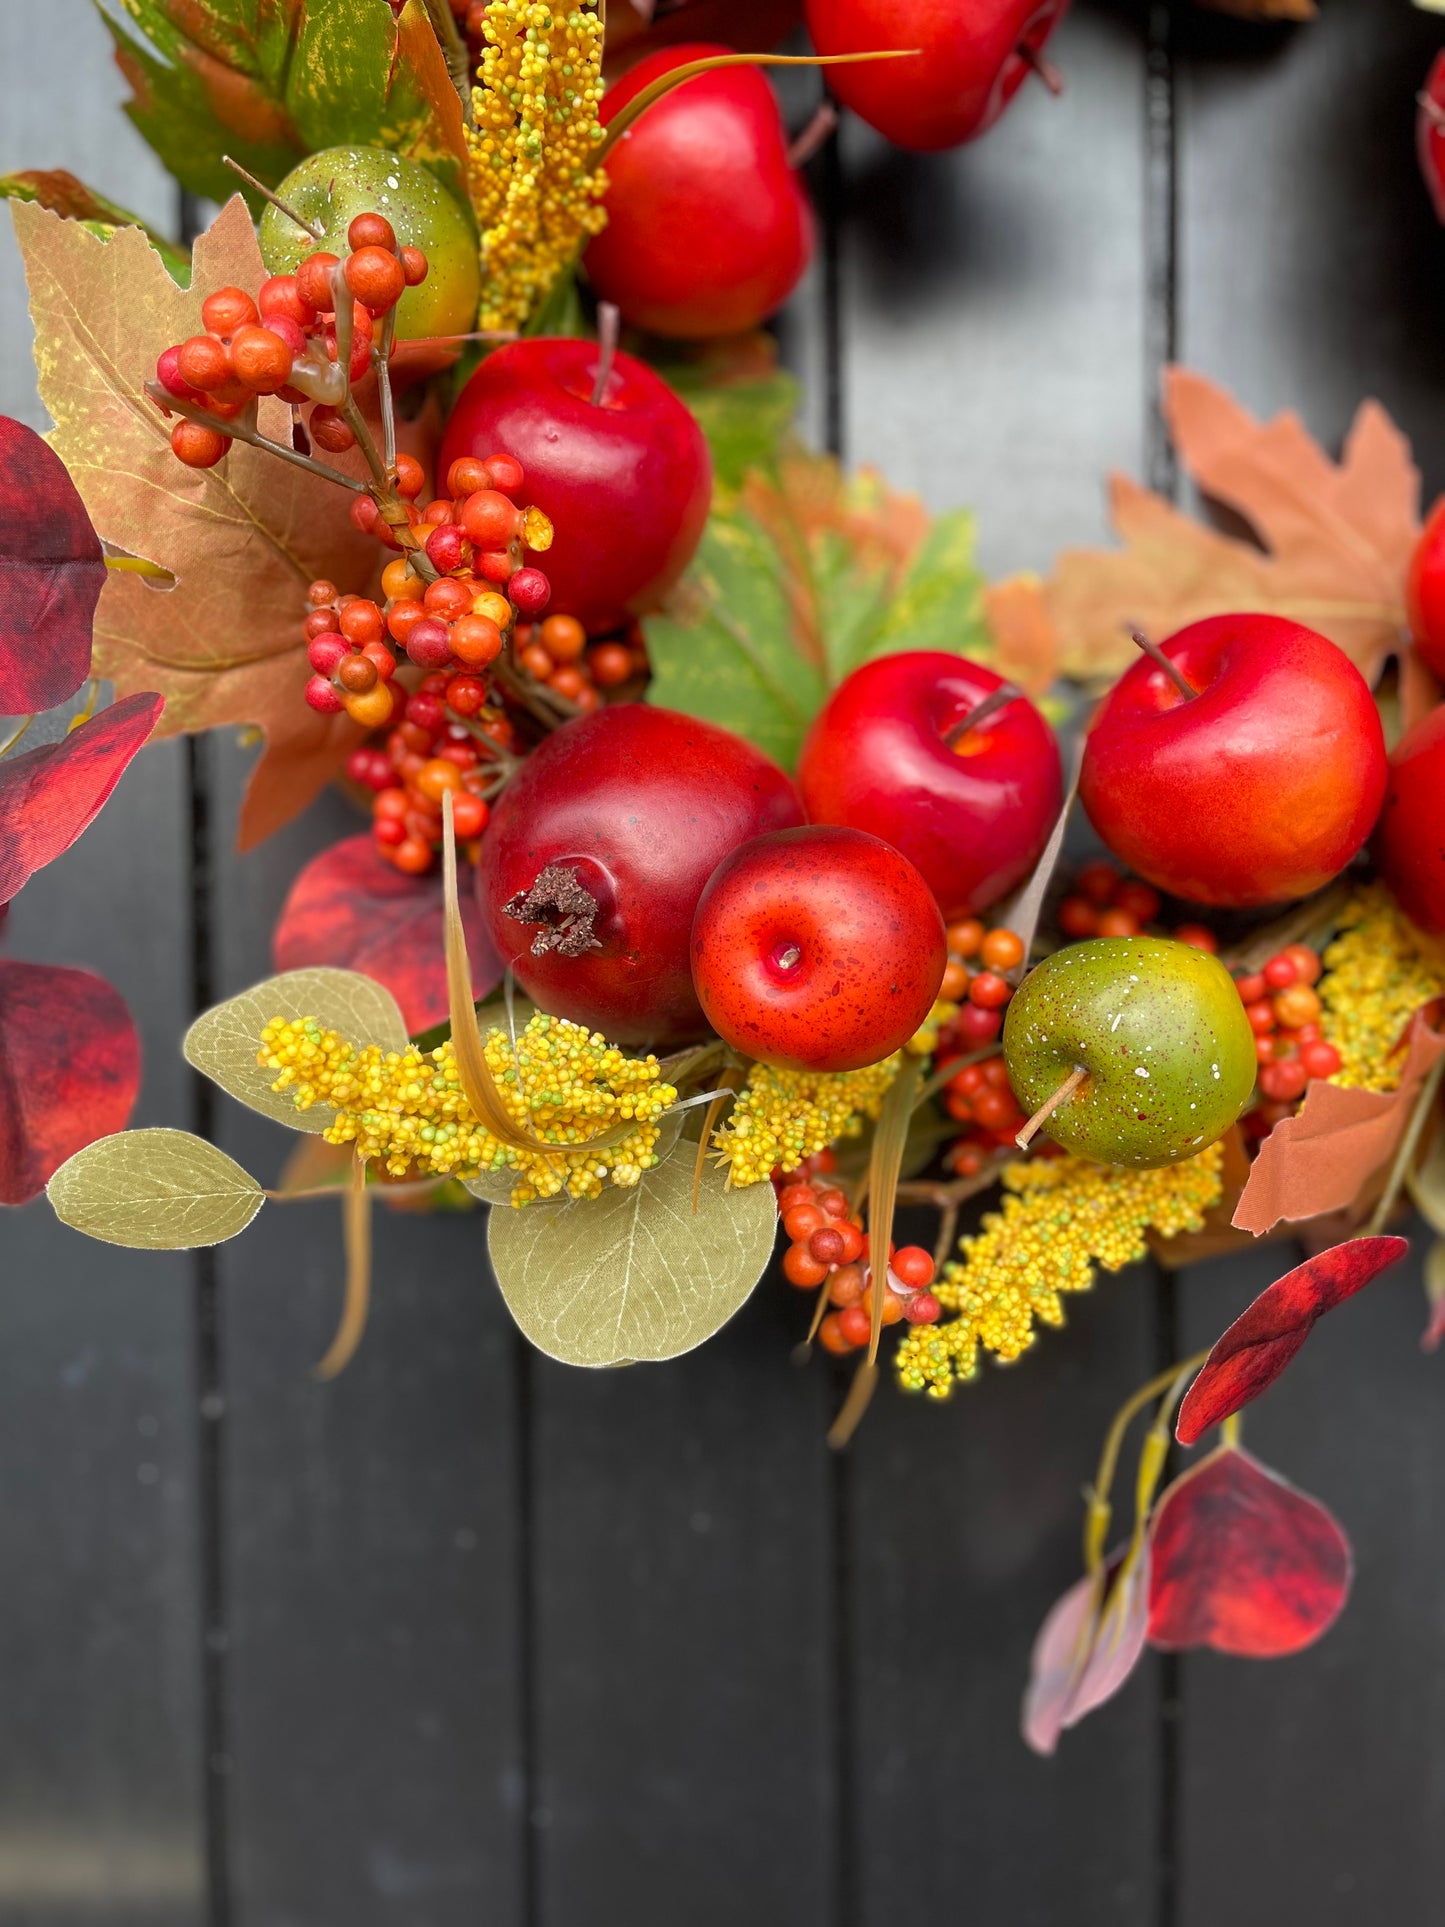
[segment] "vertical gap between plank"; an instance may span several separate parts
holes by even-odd
[[[832,1918],[835,1927],[855,1927],[860,1918],[859,1869],[860,1816],[856,1780],[856,1740],[852,1675],[853,1637],[852,1612],[853,1582],[850,1452],[828,1451],[831,1560],[825,1583],[830,1587],[831,1754]],[[842,462],[846,444],[842,306],[842,224],[845,190],[840,134],[836,129],[821,150],[821,171],[823,428],[826,450]]]
[[[515,1588],[518,1764],[522,1818],[519,1870],[519,1902],[522,1927],[539,1927],[541,1916],[541,1844],[544,1821],[539,1784],[537,1714],[539,1695],[538,1597],[534,1495],[535,1460],[534,1443],[535,1363],[529,1342],[519,1332],[514,1335]]]
[[[1149,486],[1173,500],[1178,494],[1178,469],[1162,409],[1161,378],[1178,351],[1178,148],[1171,0],[1152,0],[1148,16],[1145,80],[1145,188],[1146,314],[1145,365]],[[1156,1769],[1158,1797],[1155,1849],[1155,1916],[1157,1927],[1178,1927],[1183,1677],[1179,1656],[1160,1654]],[[1174,1274],[1155,1265],[1156,1361],[1161,1371],[1180,1356],[1180,1322]]]
[[[223,1521],[223,1423],[225,1411],[219,1267],[215,1250],[206,1248],[193,1253],[192,1323],[196,1435],[201,1692],[201,1759],[207,1927],[231,1927],[233,1916],[228,1828],[230,1758],[227,1689],[228,1626]],[[212,790],[209,745],[203,736],[185,738],[190,833],[189,868],[191,935],[190,979],[193,1009],[197,1013],[215,1001]],[[197,1135],[211,1139],[215,1123],[214,1089],[199,1074],[193,1078],[192,1122]],[[203,226],[196,198],[182,191],[178,208],[181,239],[189,245]]]

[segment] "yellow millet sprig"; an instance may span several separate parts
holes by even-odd
[[[1420,1007],[1445,992],[1445,969],[1428,951],[1384,884],[1376,881],[1361,888],[1344,910],[1341,933],[1323,954],[1325,972],[1319,985],[1322,1033],[1341,1055],[1341,1068],[1330,1081],[1342,1086],[1386,1092],[1395,1088],[1405,1059],[1401,1044],[1411,1017]]]
[[[938,1000],[933,1006],[923,1024],[902,1048],[911,1056],[929,1057],[936,1053],[940,1031],[956,1017],[960,1008],[958,1003],[946,1000]]]
[[[502,1143],[479,1122],[466,1099],[450,1040],[426,1054],[411,1045],[401,1054],[372,1045],[358,1048],[312,1018],[271,1020],[263,1030],[258,1063],[277,1074],[273,1090],[291,1093],[300,1112],[324,1102],[338,1113],[323,1137],[333,1144],[353,1143],[363,1161],[378,1160],[391,1175],[446,1175],[466,1179],[488,1172],[515,1171],[514,1206],[566,1190],[574,1197],[596,1197],[606,1181],[630,1187],[656,1162],[660,1115],[676,1100],[676,1089],[660,1081],[656,1057],[629,1058],[604,1038],[570,1022],[537,1013],[518,1036],[515,1055],[507,1032],[494,1027],[484,1039],[484,1053],[508,1112],[520,1130],[559,1148],[545,1153]],[[626,1121],[634,1125],[618,1141],[598,1148],[593,1141]]]
[[[519,328],[541,297],[607,219],[599,200],[606,190],[606,177],[592,165],[604,132],[599,121],[603,24],[594,0],[557,8],[531,0],[491,0],[485,13],[483,50],[473,93],[474,128],[466,133],[471,159],[471,195],[481,234],[483,289],[479,325],[485,329]]]
[[[877,1118],[885,1094],[898,1072],[901,1058],[896,1054],[879,1063],[854,1072],[828,1073],[785,1070],[758,1063],[752,1066],[746,1086],[739,1094],[727,1122],[713,1135],[712,1146],[727,1169],[729,1185],[740,1188],[767,1179],[774,1168],[795,1169],[802,1161],[838,1139],[859,1133],[865,1118]]]
[[[1166,1237],[1201,1227],[1205,1213],[1222,1195],[1223,1145],[1217,1143],[1190,1160],[1157,1169],[1136,1170],[1105,1166],[1070,1156],[1014,1163],[1004,1169],[1002,1210],[985,1215],[979,1234],[960,1240],[964,1260],[948,1264],[932,1290],[953,1318],[936,1325],[909,1328],[894,1356],[900,1386],[940,1400],[949,1397],[954,1383],[977,1375],[979,1348],[1012,1362],[1033,1344],[1035,1324],[1063,1325],[1065,1294],[1090,1289],[1097,1268],[1114,1272],[1146,1255],[1145,1231],[1152,1229]]]

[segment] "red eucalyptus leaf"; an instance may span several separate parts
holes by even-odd
[[[1179,1478],[1160,1499],[1151,1528],[1153,1562],[1149,1596],[1148,1639],[1167,1651],[1206,1646],[1237,1657],[1270,1658],[1295,1653],[1319,1638],[1342,1612],[1350,1589],[1353,1565],[1350,1544],[1330,1511],[1238,1448],[1221,1447]]]
[[[0,714],[19,715],[52,708],[75,692],[90,670],[94,612],[106,577],[104,552],[80,497],[62,462],[34,430],[0,415]]]
[[[1145,1647],[1148,1621],[1149,1557],[1147,1546],[1126,1570],[1123,1552],[1112,1554],[1100,1576],[1086,1574],[1054,1604],[1042,1625],[1032,1651],[1022,1715],[1022,1735],[1031,1749],[1044,1756],[1054,1753],[1061,1733],[1117,1693],[1131,1675]]]
[[[82,970],[0,960],[0,1202],[18,1205],[39,1194],[61,1163],[97,1138],[122,1130],[130,1117],[140,1079],[140,1041],[123,998],[101,978]]]
[[[397,998],[409,1031],[415,1035],[444,1021],[449,1014],[443,947],[442,883],[439,869],[419,879],[405,875],[376,855],[371,839],[365,834],[342,840],[323,851],[300,872],[291,889],[273,935],[273,956],[278,972],[323,965],[362,971],[384,985]],[[462,893],[461,910],[472,968],[474,997],[483,998],[501,982],[504,968],[484,930],[472,891]]]
[[[67,850],[87,828],[111,794],[127,766],[154,729],[164,704],[160,695],[138,693],[119,701],[57,742],[0,762],[0,902],[9,902],[31,875]]]
[[[1176,1428],[1178,1442],[1188,1445],[1259,1396],[1280,1375],[1300,1349],[1318,1317],[1350,1297],[1406,1254],[1408,1241],[1395,1236],[1359,1237],[1320,1253],[1270,1285],[1220,1337],[1181,1403]]]

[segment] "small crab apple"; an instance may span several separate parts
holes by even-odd
[[[355,244],[348,237],[356,217],[381,215],[390,226],[398,249],[421,249],[426,261],[425,278],[417,285],[408,285],[396,305],[396,334],[401,339],[463,333],[475,327],[481,287],[477,236],[467,213],[430,170],[414,159],[372,147],[340,146],[309,154],[280,184],[277,197],[323,232],[319,242],[274,206],[266,207],[259,225],[260,249],[270,276],[293,275],[304,258],[320,247],[342,259],[372,239],[363,228]],[[404,280],[406,262],[397,258]]]
[[[619,1043],[671,1044],[702,1035],[708,1028],[693,988],[688,949],[695,907],[707,881],[729,852],[757,834],[802,823],[803,809],[790,780],[758,750],[725,730],[663,708],[626,703],[596,711],[553,732],[530,754],[497,803],[484,841],[477,882],[482,909],[494,943],[525,991],[550,1013],[585,1024]]]
[[[1380,872],[1408,917],[1420,928],[1437,935],[1445,933],[1445,704],[1434,708],[1400,740],[1390,758],[1389,783],[1374,842],[1374,853]]]
[[[1010,1082],[1022,1105],[1036,1113],[1077,1074],[1082,1074],[1041,1127],[1066,1150],[1099,1163],[1139,1167],[1162,1166],[1195,1155],[1217,1139],[1241,1115],[1255,1083],[1255,1038],[1234,982],[1218,959],[1192,946],[1167,939],[1140,936],[1090,940],[1065,947],[1043,960],[1025,979],[1009,1004],[1002,1040]]]
[[[928,885],[911,863],[889,844],[862,831],[816,824],[757,837],[726,858],[707,882],[692,929],[692,978],[707,1019],[722,1038],[747,1055],[780,1067],[832,1072],[862,1068],[887,1057],[919,1029],[935,1002],[947,958],[943,923]]]
[[[812,213],[801,179],[789,162],[787,137],[774,91],[758,68],[732,67],[694,76],[654,103],[607,156],[606,226],[588,245],[584,261],[593,288],[635,326],[666,337],[701,338],[753,328],[784,303],[807,267],[815,236]],[[608,90],[599,113],[604,124],[654,80],[698,59],[733,51],[710,43],[683,43],[645,56]]]
[[[645,611],[682,574],[701,536],[711,498],[711,462],[701,428],[678,396],[645,363],[617,352],[596,401],[600,347],[585,340],[540,337],[511,343],[488,356],[467,383],[448,422],[439,458],[439,473],[447,474],[453,461],[505,449],[522,464],[531,501],[551,519],[557,534],[545,560],[550,612],[574,616],[593,634],[621,626],[629,613]]]
[[[849,825],[885,839],[906,855],[926,878],[947,920],[962,918],[996,901],[1031,872],[1058,816],[1062,799],[1061,761],[1053,733],[1035,706],[1021,692],[1000,703],[1007,686],[990,669],[945,652],[913,651],[884,656],[855,670],[834,692],[812,727],[802,754],[798,778],[811,821]],[[978,729],[967,726],[974,712],[982,716]]]
[[[826,55],[895,49],[918,49],[917,57],[837,66],[829,70],[829,85],[837,98],[896,145],[921,152],[949,148],[979,136],[995,123],[1031,72],[1038,72],[1053,92],[1060,82],[1041,57],[1043,46],[1067,8],[1068,0],[805,0],[806,23],[818,53]]]
[[[1172,671],[1143,655],[1117,682],[1097,712],[1086,740],[1079,794],[1090,819],[1109,849],[1158,888],[1194,902],[1234,907],[1265,905],[1305,896],[1345,868],[1372,830],[1386,787],[1386,753],[1380,718],[1367,684],[1342,649],[1299,623],[1270,615],[1237,613],[1190,624],[1158,647]],[[1186,697],[1173,675],[1194,692]]]

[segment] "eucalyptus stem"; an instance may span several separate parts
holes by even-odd
[[[1150,1379],[1125,1401],[1115,1414],[1104,1442],[1093,1483],[1087,1490],[1087,1506],[1084,1537],[1084,1558],[1087,1571],[1092,1574],[1100,1570],[1111,1511],[1109,1496],[1112,1488],[1124,1437],[1131,1422],[1150,1402],[1200,1368],[1210,1355],[1206,1349],[1170,1366]]]

